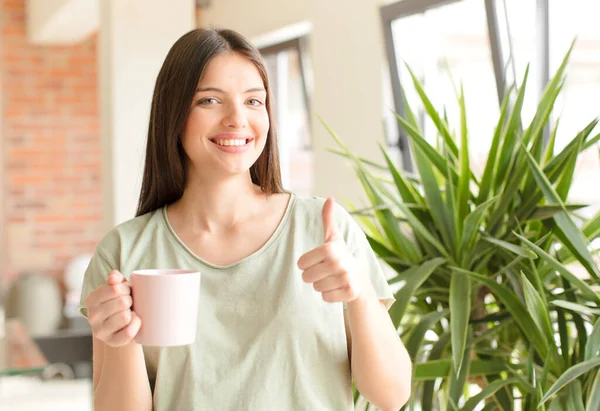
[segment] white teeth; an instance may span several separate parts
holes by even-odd
[[[246,139],[230,139],[226,140],[215,140],[215,141],[218,145],[225,146],[242,146],[246,144]]]

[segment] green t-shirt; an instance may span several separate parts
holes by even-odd
[[[283,218],[275,232],[262,248],[236,263],[226,266],[216,266],[194,255],[177,236],[167,219],[166,207],[136,218],[115,227],[100,243],[85,274],[81,302],[98,286],[103,285],[110,270],[120,270],[128,279],[133,269],[178,268],[199,270],[201,274],[201,294],[198,316],[197,341],[191,345],[175,347],[143,347],[149,380],[153,389],[155,411],[186,411],[215,410],[224,411],[263,410],[332,411],[353,409],[351,377],[343,315],[344,305],[340,303],[326,303],[310,284],[304,282],[297,264],[300,256],[323,243],[322,199],[292,195]],[[342,207],[336,206],[334,214],[341,232],[365,274],[369,275],[377,295],[389,307],[394,300],[378,261],[361,229]],[[87,315],[86,309],[81,307],[82,314]]]

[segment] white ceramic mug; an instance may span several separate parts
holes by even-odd
[[[167,269],[149,269],[132,271],[130,281],[132,289],[133,309],[141,320],[141,327],[135,339],[137,343],[144,345],[159,346],[174,346],[192,344],[196,338],[201,273],[193,270]]]

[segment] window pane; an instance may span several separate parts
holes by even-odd
[[[496,86],[487,31],[487,22],[484,2],[480,0],[464,0],[417,14],[401,18],[393,22],[392,27],[395,49],[399,67],[400,82],[405,89],[407,98],[414,111],[419,113],[425,136],[432,143],[438,135],[432,121],[425,121],[423,109],[418,96],[414,91],[409,73],[404,65],[405,61],[424,84],[425,90],[439,112],[445,106],[451,129],[458,131],[460,126],[458,106],[452,78],[459,88],[462,81],[465,94],[468,127],[470,136],[471,162],[476,172],[482,172],[485,162],[499,113]]]
[[[583,128],[591,121],[600,115],[600,34],[597,18],[600,12],[600,4],[595,0],[572,0],[568,2],[560,0],[549,0],[550,30],[550,66],[551,74],[555,72],[574,38],[577,38],[567,71],[567,78],[555,109],[555,117],[561,116],[557,135],[557,149],[563,148]],[[592,147],[583,154],[578,162],[570,197],[570,201],[592,204],[587,212],[592,213],[600,207],[600,191],[597,187],[600,180],[600,165],[598,148]],[[600,132],[600,127],[597,127],[592,136]]]
[[[285,188],[301,195],[312,196],[313,184],[313,156],[311,146],[309,115],[304,94],[304,86],[298,50],[294,47],[274,53],[264,55],[271,81],[275,103],[274,107],[277,124],[283,182]]]
[[[534,117],[543,87],[539,73],[541,63],[538,59],[537,48],[542,44],[536,44],[536,1],[508,0],[495,1],[504,66],[506,77],[507,87],[521,85],[528,64],[529,68],[526,93],[522,111],[522,121],[528,125]]]

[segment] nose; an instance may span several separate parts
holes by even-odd
[[[228,105],[227,111],[223,119],[223,124],[225,127],[237,129],[243,128],[246,126],[247,122],[243,105],[239,103],[235,102]]]

